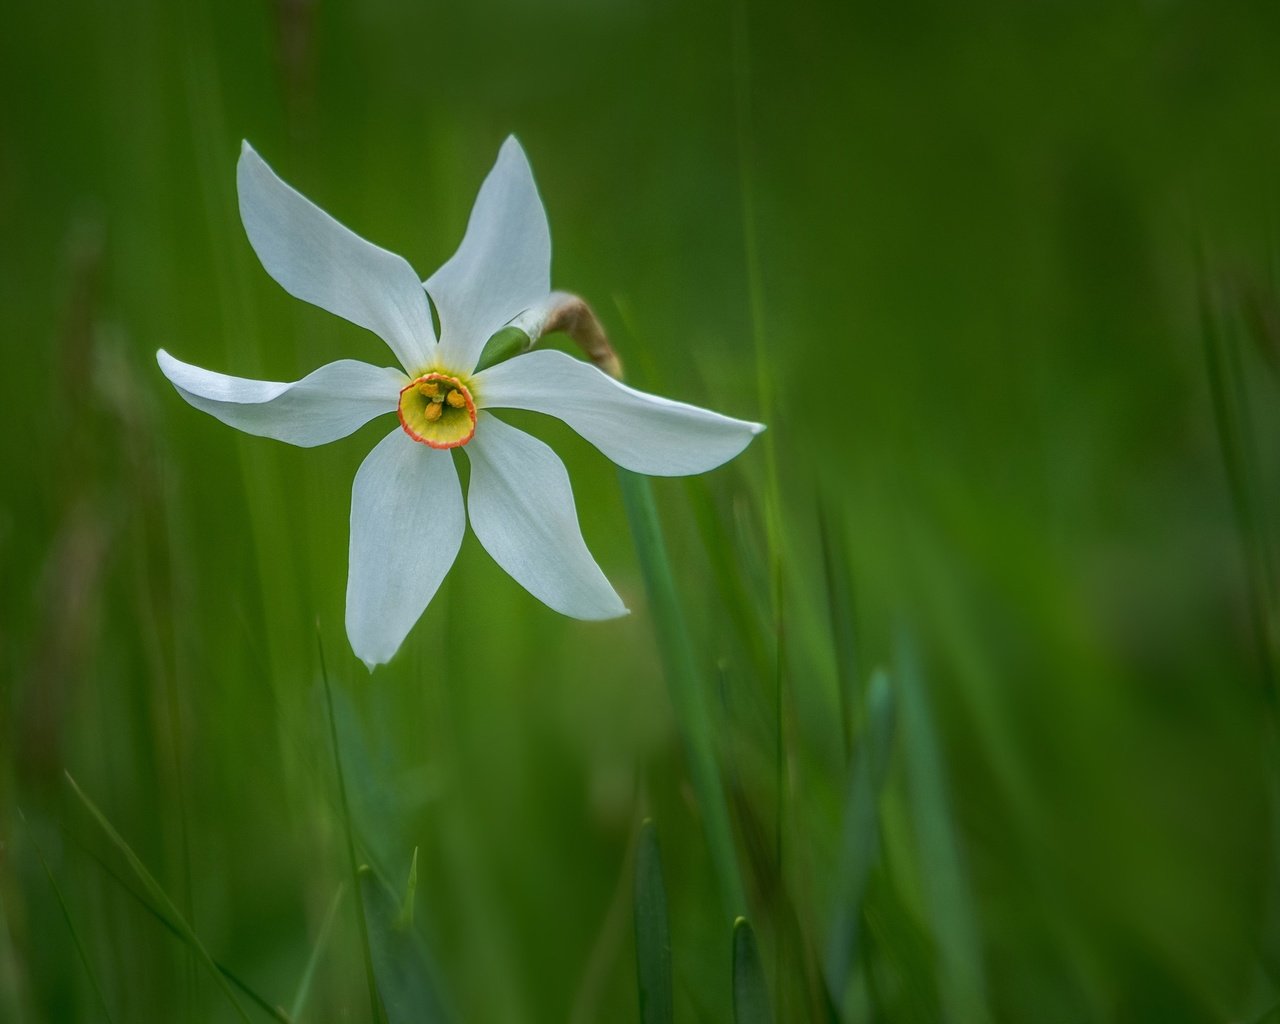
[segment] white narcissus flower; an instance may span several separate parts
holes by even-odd
[[[400,423],[364,458],[353,483],[346,625],[353,651],[371,668],[391,659],[436,592],[458,554],[468,517],[451,449],[461,448],[470,459],[469,514],[472,530],[496,562],[529,592],[558,612],[584,620],[608,619],[628,611],[583,543],[566,467],[546,444],[500,420],[490,409],[523,409],[559,417],[617,465],[641,474],[674,476],[705,472],[738,455],[763,426],[633,390],[589,364],[554,350],[531,351],[475,372],[487,339],[522,314],[521,325],[536,324],[550,297],[550,233],[527,159],[515,137],[509,137],[480,190],[459,250],[423,284],[406,260],[358,237],[282,181],[246,142],[237,169],[240,212],[249,239],[267,272],[291,294],[372,331],[389,345],[403,369],[381,368],[347,358],[328,364],[290,384],[220,375],[157,352],[160,368],[186,402],[243,431],[309,448],[347,436],[375,417],[397,413]],[[427,294],[441,319],[438,341]]]

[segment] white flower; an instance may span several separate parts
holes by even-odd
[[[475,535],[500,566],[537,598],[561,613],[582,619],[607,619],[627,611],[582,541],[567,470],[548,445],[498,419],[489,409],[522,409],[557,416],[618,465],[642,474],[674,476],[708,471],[737,455],[764,427],[633,390],[586,363],[554,350],[530,351],[475,373],[487,339],[523,313],[522,326],[537,324],[550,296],[550,237],[545,215],[525,154],[512,136],[482,186],[459,249],[424,285],[405,260],[355,235],[279,179],[246,142],[237,169],[240,212],[249,239],[267,272],[290,293],[372,331],[389,345],[404,371],[347,360],[327,364],[294,383],[267,382],[222,375],[157,352],[160,368],[188,403],[241,430],[308,448],[344,437],[375,417],[397,413],[400,423],[364,458],[353,484],[346,626],[353,650],[371,669],[392,657],[437,590],[459,551],[467,518],[452,449],[463,448],[470,460],[469,515]],[[439,341],[434,328],[428,293],[440,317]]]

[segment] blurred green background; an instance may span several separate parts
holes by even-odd
[[[6,334],[0,466],[0,1020],[210,1021],[238,1018],[196,955],[144,907],[136,877],[63,777],[67,770],[133,849],[214,958],[272,1004],[290,1005],[314,948],[318,965],[300,1020],[370,1020],[361,939],[349,886],[326,932],[326,912],[349,871],[319,665],[327,660],[360,853],[399,888],[418,847],[416,921],[457,1021],[637,1021],[632,921],[632,855],[641,818],[655,819],[668,891],[678,1021],[730,1020],[730,918],[719,902],[613,466],[558,422],[514,416],[566,458],[588,544],[635,614],[605,625],[560,619],[505,577],[470,536],[448,581],[394,662],[370,676],[351,654],[342,627],[350,480],[387,422],[310,452],[237,433],[184,405],[154,366],[156,348],[221,372],[291,381],[340,356],[390,363],[381,341],[285,294],[259,267],[238,222],[233,169],[242,137],[324,210],[428,274],[458,245],[477,187],[510,131],[528,151],[552,227],[555,282],[594,303],[637,386],[771,426],[740,459],[700,479],[654,481],[717,733],[741,861],[778,1020],[1254,1021],[1280,1001],[1274,682],[1280,502],[1279,306],[1280,6],[1183,2],[915,4],[550,2],[88,2],[10,6],[0,36],[0,300]],[[900,705],[879,805],[876,865],[850,903],[846,789],[868,730],[863,695],[880,664]],[[848,986],[827,1006],[819,965],[841,914],[862,922]]]

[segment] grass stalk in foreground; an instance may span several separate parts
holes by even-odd
[[[95,851],[86,846],[78,840],[74,840],[83,852],[92,859],[104,873],[175,938],[187,944],[186,922],[181,926],[173,921],[125,879]],[[274,1005],[222,962],[214,959],[213,964],[223,977],[268,1016],[284,1024],[295,1024],[282,1007]]]
[[[835,870],[837,881],[837,902],[825,949],[824,972],[830,999],[837,1008],[842,1007],[852,969],[858,958],[859,934],[865,894],[871,870],[880,852],[879,801],[886,777],[894,727],[894,697],[889,677],[884,670],[877,670],[868,688],[866,725],[858,741],[846,788],[841,835],[840,855]]]
[[[75,924],[61,889],[25,815],[19,806],[16,811],[27,830],[31,844],[49,880],[73,941],[76,950],[108,1024],[113,1024],[114,1020],[97,977]]]
[[[655,630],[674,709],[690,763],[691,780],[698,798],[710,851],[727,917],[734,919],[747,907],[715,750],[707,700],[674,581],[664,537],[648,478],[618,469],[623,498],[654,619]]]
[[[334,713],[331,688],[321,639],[317,633],[317,642],[337,778],[346,844],[352,880],[369,996],[372,1022],[380,1024],[384,1021],[375,978],[369,936],[354,840],[339,742]]]
[[[672,958],[666,893],[655,826],[651,820],[646,820],[642,826],[637,845],[634,884],[636,966],[641,1024],[669,1024],[673,1021]]]
[[[738,917],[733,928],[733,994],[734,1024],[773,1024],[774,1019],[769,999],[767,986],[754,932],[746,918]]]
[[[1204,256],[1198,253],[1198,285],[1202,343],[1217,435],[1235,517],[1249,593],[1249,611],[1263,677],[1264,692],[1273,720],[1280,720],[1280,656],[1275,629],[1278,602],[1273,582],[1275,565],[1269,549],[1264,511],[1260,508],[1262,488],[1259,477],[1257,447],[1252,434],[1252,414],[1238,340],[1227,317],[1220,312],[1203,263]]]
[[[163,918],[196,953],[240,1018],[248,1024],[249,1018],[230,987],[224,974],[167,894],[129,845],[81,789],[69,773],[65,773],[65,777],[76,795],[112,843],[122,855],[143,887],[148,898],[161,913]]]
[[[442,989],[425,940],[412,926],[412,918],[404,909],[412,904],[416,887],[416,855],[404,893],[397,894],[368,866],[361,868],[359,879],[367,921],[372,968],[385,1018],[391,1024],[449,1024],[455,1016],[442,997]]]
[[[852,756],[855,713],[855,693],[859,676],[855,637],[853,600],[841,518],[836,515],[826,499],[818,498],[818,532],[821,546],[829,619],[837,672],[841,732],[846,758]]]
[[[296,1020],[300,1019],[311,990],[318,965],[331,933],[346,886],[344,880],[338,886],[329,904],[310,955],[289,1010],[290,1019]]]
[[[936,938],[939,957],[938,982],[945,1020],[974,1024],[988,1021],[981,937],[973,894],[968,886],[960,838],[952,813],[946,766],[915,641],[906,629],[900,629],[897,641],[897,694],[909,800],[920,860],[925,901]]]
[[[756,221],[754,165],[751,114],[751,43],[747,5],[740,0],[732,11],[732,42],[734,93],[744,260],[761,420],[776,428],[774,384],[768,346],[762,268]],[[782,509],[775,429],[768,430],[763,440],[765,467],[764,507],[772,608],[774,707],[775,860],[777,877],[785,883],[785,864],[788,806],[788,790],[784,687],[786,682],[784,604]],[[775,975],[779,980],[779,1007],[784,1016],[787,1011],[787,991],[780,982],[783,976],[783,949],[780,943],[775,948]],[[754,933],[749,934],[754,948]]]

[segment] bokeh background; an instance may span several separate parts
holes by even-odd
[[[401,888],[417,847],[416,923],[455,1021],[637,1021],[631,874],[639,821],[652,816],[662,846],[679,1021],[730,1020],[730,944],[613,466],[558,422],[516,416],[567,460],[587,541],[634,614],[605,625],[560,619],[508,580],[470,536],[445,586],[394,663],[370,675],[350,653],[342,626],[350,481],[387,422],[310,452],[239,434],[184,405],[156,370],[154,350],[234,374],[290,381],[337,357],[391,361],[377,338],[289,297],[260,269],[237,220],[233,169],[242,137],[326,211],[428,274],[451,253],[502,138],[515,132],[529,154],[552,225],[555,282],[593,302],[638,386],[770,425],[736,462],[694,481],[654,481],[712,713],[750,905],[778,1020],[1255,1021],[1280,1002],[1274,702],[1279,473],[1280,6],[1199,2],[913,4],[480,0],[477,4],[87,1],[9,5],[0,37],[0,299],[4,333],[0,452],[0,1020],[206,1021],[239,1019],[190,944],[165,927],[127,860],[64,777],[70,772],[217,961],[270,1003],[289,1006],[315,953],[300,1021],[371,1019],[321,672],[327,665],[359,852]],[[866,730],[865,687],[879,665],[902,702],[880,793],[875,865],[849,905],[845,792]],[[827,1001],[820,964],[841,914],[861,922],[846,989]]]

